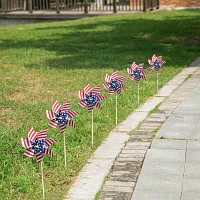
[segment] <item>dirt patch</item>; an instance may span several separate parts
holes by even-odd
[[[10,97],[7,97],[11,100],[18,101],[24,101],[26,98],[24,94],[24,93],[17,92],[15,93],[14,93],[8,96]]]
[[[16,118],[16,114],[15,116],[14,112],[12,108],[1,108],[0,110],[1,114],[0,117],[0,121],[2,121],[5,126],[12,126],[17,125]]]

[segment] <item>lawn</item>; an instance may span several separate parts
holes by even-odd
[[[20,138],[27,138],[28,131],[32,126],[37,132],[48,126],[49,121],[45,115],[44,110],[50,110],[55,99],[61,104],[71,100],[71,109],[81,113],[74,118],[76,129],[67,126],[67,168],[64,167],[63,156],[63,138],[58,129],[48,129],[48,137],[56,139],[57,143],[53,144],[51,148],[55,155],[54,159],[46,156],[44,160],[44,173],[46,200],[62,199],[67,192],[70,185],[87,160],[115,126],[115,95],[108,97],[102,104],[103,110],[94,110],[94,127],[95,141],[94,148],[91,148],[91,113],[87,113],[87,109],[78,106],[79,100],[77,91],[83,89],[88,82],[93,87],[104,83],[104,77],[106,73],[110,74],[115,70],[119,70],[119,74],[127,76],[126,68],[131,66],[131,62],[144,63],[145,68],[149,67],[147,60],[151,58],[153,54],[162,55],[166,63],[165,70],[159,72],[159,87],[161,87],[185,67],[189,65],[200,53],[200,10],[187,10],[185,11],[170,11],[153,13],[105,16],[66,22],[48,23],[0,28],[0,129],[0,189],[1,199],[32,199],[30,200],[41,199],[41,183],[40,166],[36,163],[35,158],[23,158],[25,150],[20,143]],[[137,86],[134,82],[127,79],[125,83],[128,87],[118,99],[119,105],[118,122],[124,120],[137,106]],[[149,71],[146,76],[148,80],[140,82],[141,94],[141,104],[156,92],[156,76],[155,71]],[[102,94],[107,96],[107,92],[102,88]]]

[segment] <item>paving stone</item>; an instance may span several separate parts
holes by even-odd
[[[153,123],[157,122],[162,122],[166,121],[166,117],[160,118],[156,118],[150,117],[145,121]],[[163,123],[159,123],[161,124]]]
[[[171,94],[172,94],[173,91],[177,88],[178,88],[179,85],[177,84],[175,85],[167,84],[161,88],[156,95],[157,96],[167,97],[168,96]]]
[[[103,143],[95,152],[93,156],[96,158],[103,158],[107,159],[109,158],[113,159],[119,154],[121,150],[124,145],[124,142],[128,140],[129,138],[129,136],[127,134],[118,132],[111,132],[109,135],[109,136]],[[114,144],[116,145],[111,145]]]
[[[186,158],[186,162],[197,163],[199,163],[200,165],[200,150],[192,150],[188,149],[187,151]]]
[[[151,114],[149,117],[152,118],[165,118],[169,116],[168,114],[162,113],[158,113],[156,110],[156,112]]]
[[[184,177],[183,184],[183,188],[182,193],[181,200],[199,200],[200,198],[200,178],[192,177]]]
[[[142,162],[138,163],[140,162],[125,161],[127,162],[119,162],[117,160],[112,168],[111,173],[115,171],[128,171],[133,172],[135,173],[139,171],[137,170],[140,170]],[[122,164],[124,165],[121,165]]]
[[[127,119],[118,125],[115,129],[115,131],[122,131],[129,132],[133,130],[138,126],[140,122],[146,118],[148,114],[148,112],[133,112],[133,113],[129,115]]]
[[[199,78],[190,78],[190,79],[181,85],[180,88],[190,89],[191,88],[192,89],[196,87],[199,83],[200,82]]]
[[[119,166],[117,165],[122,166],[126,166],[126,163],[118,162],[116,160],[114,167]]]
[[[143,164],[142,170],[139,177],[144,178],[150,174],[150,176],[162,177],[163,176],[183,176],[184,172],[184,162],[176,162],[178,161],[171,162],[159,160],[155,161],[145,161]]]
[[[192,106],[189,107],[188,105],[184,105],[182,106],[177,108],[174,113],[175,114],[190,115],[200,115],[200,108],[196,107],[196,109],[194,105],[194,107]],[[193,103],[189,104],[192,105],[192,104]]]
[[[155,162],[159,161],[164,162],[185,162],[185,150],[179,150],[163,149],[149,149],[147,152],[145,159],[145,162],[152,161],[150,162]]]
[[[159,191],[163,191],[163,193],[170,192],[174,193],[177,191],[181,192],[182,188],[182,184],[179,183],[182,183],[183,176],[178,175],[178,176],[175,175],[171,176],[167,176],[164,174],[159,174],[155,176],[155,174],[153,175],[149,174],[145,174],[145,178],[144,176],[140,177],[140,175],[136,185],[136,190],[150,190],[153,192]]]
[[[132,137],[128,140],[131,142],[151,142],[152,140],[151,136],[150,138],[142,138]]]
[[[165,101],[168,102],[177,102],[175,103],[180,102],[180,103],[184,100],[185,100],[188,95],[191,91],[190,89],[188,93],[187,91],[187,94],[184,94],[184,92],[174,93]],[[181,89],[184,90],[186,89]]]
[[[111,200],[108,198],[111,198],[113,200],[130,200],[131,196],[132,193],[116,192],[118,191],[112,192],[106,191],[108,192],[103,192],[101,197],[100,200]]]
[[[117,187],[109,186],[105,186],[104,189],[104,191],[112,191],[123,192],[132,193],[133,189],[133,187]]]
[[[148,112],[152,110],[160,103],[164,100],[164,97],[154,97],[149,99],[148,99],[146,103],[142,105],[137,109],[136,110],[136,111],[143,112]]]
[[[124,187],[132,187],[132,189],[135,185],[135,182],[126,182],[112,181],[106,181],[105,186],[109,186]]]
[[[199,132],[200,128],[200,120],[198,123],[194,128],[191,134],[190,133],[189,139],[194,140],[200,140],[200,136]],[[196,145],[198,145],[197,142]]]
[[[200,178],[200,172],[199,167],[200,169],[200,165],[197,161],[197,163],[191,162],[186,162],[185,165],[185,171],[184,176],[187,177],[193,177]]]
[[[111,182],[112,181],[116,181],[129,182],[133,181],[136,182],[139,174],[139,172],[135,173],[127,174],[123,174],[123,177],[122,175],[118,175],[117,177],[117,175],[113,175],[113,173],[110,177]]]
[[[196,141],[188,140],[187,145],[187,149],[192,150],[200,150],[200,141]]]
[[[126,153],[126,154],[121,153],[119,156],[119,158],[144,158],[145,154],[130,154]]]
[[[179,191],[175,191],[171,192],[167,191],[167,188],[166,191],[162,190],[163,191],[155,190],[137,190],[137,188],[134,192],[132,197],[131,200],[179,200],[180,198],[181,193],[179,189]]]
[[[86,164],[82,171],[79,175],[77,180],[70,189],[67,199],[70,200],[75,200],[73,199],[80,200],[93,200],[98,190],[99,191],[100,190],[102,182],[103,182],[104,178],[108,173],[113,162],[112,159],[106,159],[108,160],[102,159],[91,159],[92,162]]]
[[[131,139],[143,139],[141,140],[145,139],[143,140],[147,139],[151,139],[151,135],[138,135],[134,134],[130,137],[129,141],[129,143]]]
[[[149,142],[128,142],[126,146],[139,146],[137,145],[144,146],[149,146],[152,144]]]
[[[131,154],[129,153],[138,154],[146,154],[146,150],[124,150],[124,148],[121,152],[121,154]]]
[[[164,137],[165,138],[185,139],[189,139],[192,132],[195,126],[198,124],[199,120],[199,116],[197,115],[189,115],[179,114],[173,113],[167,120],[158,132],[157,134],[158,138]]]
[[[179,74],[176,76],[167,83],[167,84],[171,85],[169,84],[174,84],[179,86],[183,81],[184,83],[185,79],[189,76],[186,74],[184,74],[182,75]]]
[[[123,162],[128,161],[141,162],[143,161],[143,158],[139,157],[131,157],[133,158],[129,157],[128,158],[126,157],[118,157],[117,160],[119,163],[120,161]]]
[[[165,114],[169,116],[174,110],[175,109],[170,109],[166,110],[166,108],[158,108],[157,113],[160,113]]]
[[[196,73],[192,75],[192,78],[200,78],[200,74],[196,74]]]
[[[160,122],[156,121],[158,122],[155,121],[153,122],[144,122],[141,127],[142,128],[146,128],[153,129],[158,127],[164,123],[162,122]]]
[[[185,150],[186,148],[186,141],[184,140],[176,140],[160,139],[155,139],[152,141],[151,148],[152,149],[170,149],[177,150],[180,149],[178,150],[182,149]]]
[[[139,127],[138,126],[139,130],[138,128],[134,133],[134,136],[138,135],[139,136],[143,135],[148,136],[150,136],[154,134],[154,130],[143,130]]]
[[[125,146],[124,149],[128,149],[132,150],[136,149],[134,150],[146,150],[150,147],[144,146],[138,146],[140,145],[136,146],[137,145],[133,146]]]

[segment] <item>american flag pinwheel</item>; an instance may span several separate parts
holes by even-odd
[[[160,69],[164,69],[163,66],[166,62],[162,60],[162,56],[155,57],[157,56],[153,55],[152,58],[152,60],[148,60],[149,64],[152,65],[150,67],[153,71],[155,69],[157,73]]]
[[[62,133],[66,130],[66,126],[68,125],[73,127],[74,128],[75,128],[75,124],[72,120],[72,118],[78,114],[78,112],[72,111],[70,109],[70,102],[67,102],[63,105],[61,105],[56,101],[55,100],[51,110],[50,111],[46,110],[46,113],[47,117],[52,121],[49,124],[50,127],[55,128],[58,126],[60,129],[60,133]]]
[[[132,67],[131,68],[127,68],[127,72],[130,74],[129,79],[137,81],[135,82],[138,83],[142,77],[143,80],[146,80],[145,73],[149,72],[147,70],[143,68],[143,64],[141,64],[137,65],[134,61],[132,64]]]
[[[24,154],[25,156],[30,157],[36,156],[37,162],[41,162],[43,160],[44,154],[48,154],[52,157],[53,157],[53,153],[51,149],[48,147],[50,146],[57,141],[51,138],[47,138],[47,133],[46,135],[47,129],[45,129],[39,132],[34,131],[34,130],[35,129],[31,128],[28,133],[28,138],[25,139],[21,138],[21,140],[20,140],[24,148],[28,149],[27,150]]]
[[[123,83],[126,77],[124,76],[120,76],[118,75],[118,71],[115,71],[110,77],[107,73],[105,76],[105,79],[106,83],[104,84],[103,85],[104,88],[108,90],[109,90],[108,95],[111,95],[115,93],[115,92],[119,95],[121,95],[121,89],[123,88],[127,88],[127,86]]]
[[[91,89],[90,84],[87,84],[84,89],[84,91],[79,91],[78,93],[79,97],[81,100],[81,102],[77,105],[84,107],[88,106],[88,112],[91,112],[94,108],[94,106],[101,110],[102,108],[102,107],[100,103],[101,100],[106,99],[106,97],[100,94],[100,86],[94,87],[96,88],[92,88]]]

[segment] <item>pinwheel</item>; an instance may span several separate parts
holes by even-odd
[[[85,87],[83,92],[79,91],[78,93],[79,97],[81,100],[81,102],[77,105],[84,107],[88,106],[88,112],[91,112],[94,108],[94,106],[101,110],[102,108],[100,104],[100,101],[104,99],[106,99],[106,97],[100,94],[100,86],[95,87],[94,89],[90,87],[90,84],[87,84]]]
[[[122,76],[118,76],[118,71],[115,71],[110,77],[107,73],[105,76],[105,79],[106,83],[102,85],[104,86],[103,87],[108,90],[109,90],[108,95],[111,95],[115,93],[115,92],[119,95],[121,95],[121,90],[122,88],[126,88],[128,87],[124,84],[123,83],[126,77]]]
[[[66,148],[65,135],[66,125],[71,126],[74,128],[75,128],[75,124],[72,120],[72,118],[78,114],[78,112],[72,111],[70,109],[70,102],[66,102],[64,105],[60,105],[57,101],[54,101],[52,108],[52,110],[48,111],[47,109],[46,112],[47,117],[52,121],[49,124],[50,127],[55,128],[58,126],[60,130],[60,133],[63,133],[64,145],[64,157],[65,167],[66,165]]]
[[[105,80],[106,82],[107,83],[103,84],[103,87],[108,90],[109,90],[108,95],[111,95],[115,93],[116,91],[116,126],[117,124],[117,117],[118,119],[117,112],[117,95],[121,95],[121,89],[123,88],[127,88],[127,86],[123,83],[126,77],[122,76],[120,76],[118,75],[118,71],[115,71],[110,77],[107,73],[105,76]]]
[[[101,100],[106,99],[106,97],[100,94],[100,86],[94,87],[96,88],[91,88],[89,83],[85,87],[83,92],[81,91],[78,92],[79,97],[81,100],[81,102],[77,105],[84,107],[88,107],[88,112],[91,112],[92,110],[92,146],[93,148],[94,139],[93,134],[94,130],[93,125],[94,127],[93,118],[94,120],[93,111],[94,107],[95,107],[101,110],[102,108],[101,104],[100,103]]]
[[[127,68],[127,72],[130,74],[129,79],[134,80],[135,80],[138,85],[138,106],[139,104],[139,82],[141,79],[146,80],[145,73],[147,73],[147,70],[143,68],[143,65],[145,64],[141,64],[137,65],[134,61],[132,64],[132,67],[131,68]]]
[[[27,150],[24,154],[25,156],[30,157],[36,156],[37,162],[41,162],[41,167],[42,181],[43,197],[44,199],[44,187],[43,170],[42,163],[44,155],[47,154],[53,157],[53,153],[51,149],[48,147],[50,146],[57,141],[51,138],[47,138],[47,133],[46,135],[47,129],[45,129],[39,132],[34,131],[34,130],[35,129],[31,128],[28,133],[28,138],[26,139],[21,138],[21,140],[20,140],[24,148],[28,149]]]
[[[162,56],[155,57],[157,56],[153,55],[152,58],[152,60],[148,60],[148,61],[150,65],[150,67],[153,71],[155,69],[157,76],[157,91],[158,89],[158,72],[160,69],[164,69],[163,66],[166,62],[162,60]]]

